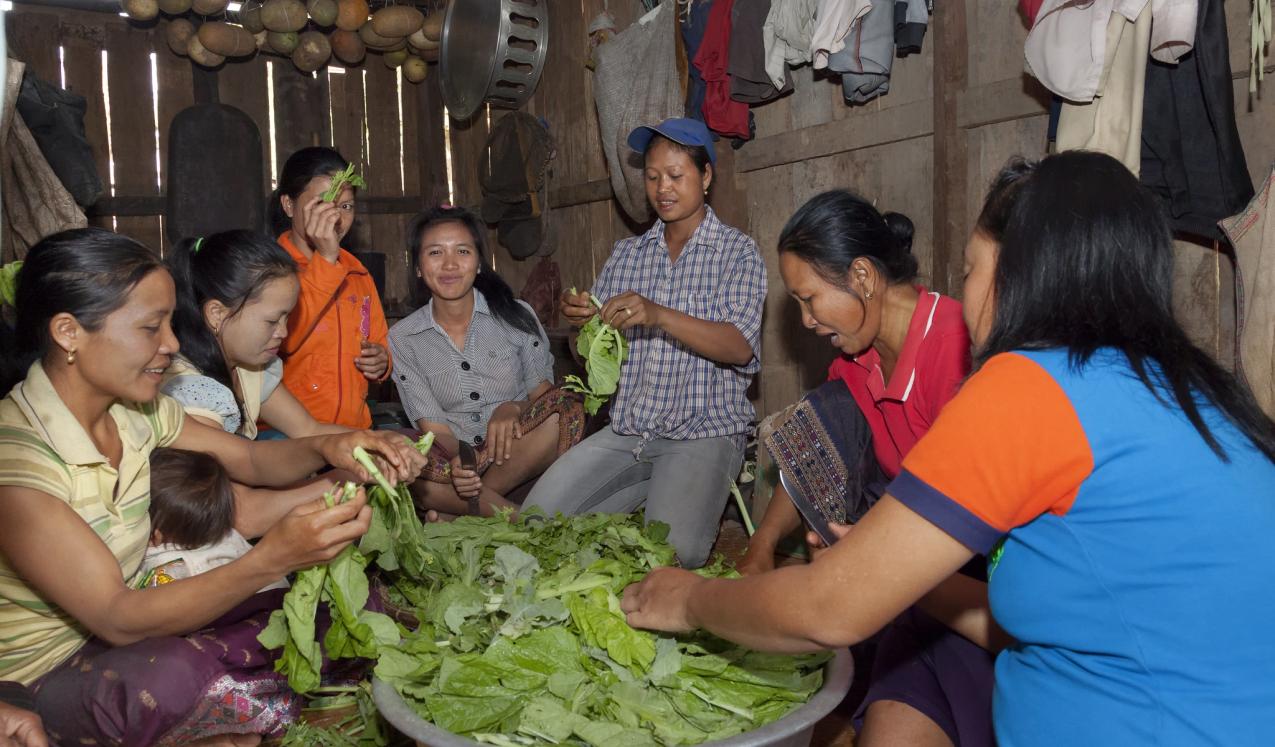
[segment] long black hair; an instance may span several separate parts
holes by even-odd
[[[172,325],[181,346],[181,354],[202,373],[233,389],[229,370],[215,335],[208,326],[203,313],[205,304],[214,300],[226,307],[232,316],[238,313],[246,303],[258,297],[268,283],[276,279],[295,275],[298,267],[286,250],[265,235],[247,230],[234,230],[182,241],[168,256],[167,263],[177,288],[177,302]]]
[[[82,228],[62,231],[46,237],[30,249],[18,274],[15,304],[17,313],[15,328],[16,350],[7,352],[0,390],[5,392],[24,378],[28,366],[36,359],[45,356],[52,344],[48,324],[59,313],[72,314],[81,326],[90,331],[98,330],[107,316],[124,305],[135,286],[150,273],[165,268],[160,258],[148,248],[130,238],[99,228]]]
[[[999,246],[1003,240],[1012,213],[1020,193],[1020,189],[1027,177],[1034,173],[1038,163],[1019,157],[1012,157],[992,181],[976,223],[976,229]]]
[[[890,285],[913,282],[918,272],[918,261],[911,251],[914,229],[913,223],[907,216],[897,213],[882,214],[867,200],[846,190],[831,190],[811,198],[796,211],[781,231],[778,241],[779,253],[790,253],[803,259],[824,279],[858,298],[858,294],[847,285],[847,275],[853,262],[859,258],[869,259]]]
[[[1140,381],[1168,405],[1168,393],[1204,440],[1225,461],[1225,450],[1203,420],[1195,396],[1211,402],[1270,459],[1275,462],[1275,424],[1260,409],[1249,391],[1189,340],[1172,313],[1172,240],[1169,224],[1157,199],[1118,161],[1104,154],[1075,151],[1047,157],[1021,179],[1001,242],[994,279],[995,311],[989,336],[975,363],[980,365],[996,354],[1018,349],[1068,348],[1074,366],[1086,362],[1098,349],[1113,348],[1123,352]]]
[[[337,151],[329,147],[314,146],[300,149],[292,154],[287,160],[279,177],[277,189],[272,193],[267,213],[271,229],[276,236],[289,230],[293,221],[282,209],[281,197],[285,195],[295,200],[304,192],[310,181],[316,177],[333,175],[345,170],[351,164]]]
[[[407,232],[407,250],[410,257],[414,274],[419,271],[419,258],[422,240],[427,229],[435,225],[450,222],[459,223],[469,231],[479,256],[480,271],[475,278],[473,287],[484,296],[492,313],[503,323],[538,338],[541,334],[536,318],[527,308],[518,303],[509,285],[487,263],[486,228],[470,210],[449,206],[439,206],[414,216]],[[423,305],[431,300],[433,294],[423,280],[418,280],[417,295],[419,303]]]

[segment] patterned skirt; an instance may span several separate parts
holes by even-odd
[[[845,524],[857,522],[880,497],[887,481],[876,460],[870,427],[846,385],[840,381],[830,381],[810,392],[798,402],[772,417],[769,431],[761,440],[789,484],[795,484],[827,521]]]
[[[518,417],[521,430],[525,434],[544,424],[547,419],[554,414],[558,414],[558,448],[556,453],[560,456],[583,439],[586,426],[586,419],[580,395],[554,387],[537,399]],[[428,455],[428,463],[422,473],[423,478],[436,483],[451,484],[451,460],[453,455],[436,443]],[[495,461],[488,446],[478,447],[478,473],[483,473]]]
[[[273,670],[279,651],[266,651],[256,639],[274,609],[280,608],[286,590],[277,589],[258,593],[204,629],[188,635],[153,638],[117,648],[93,638],[70,659],[36,681],[30,688],[36,708],[53,743],[144,746],[151,745],[178,745],[202,738],[225,734],[280,735],[299,715],[305,700],[289,689],[286,678]],[[361,679],[367,662],[351,660],[332,665],[325,661],[324,680],[329,683],[352,684]],[[329,622],[323,609],[316,620],[321,637]]]

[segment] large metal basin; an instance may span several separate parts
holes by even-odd
[[[841,703],[849,689],[853,676],[853,660],[848,650],[842,648],[825,667],[823,686],[809,701],[778,720],[750,732],[746,732],[727,739],[706,743],[715,747],[806,747],[810,743],[815,724],[827,715]],[[391,685],[374,678],[373,695],[377,708],[390,724],[420,745],[431,747],[491,747],[479,742],[447,732],[426,721],[416,714]]]

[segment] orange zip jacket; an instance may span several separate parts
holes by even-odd
[[[387,347],[388,326],[373,279],[365,267],[350,253],[342,249],[335,264],[317,256],[308,259],[293,243],[289,232],[284,232],[276,241],[288,251],[299,267],[300,291],[298,301],[288,318],[288,335],[279,353],[285,362],[283,383],[317,421],[361,429],[370,428],[372,420],[366,401],[368,381],[355,365],[363,338]]]

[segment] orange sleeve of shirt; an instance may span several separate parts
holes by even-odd
[[[300,290],[297,303],[290,314],[288,322],[289,333],[282,346],[282,354],[286,356],[297,352],[309,339],[319,321],[334,299],[349,273],[343,264],[330,262],[315,254],[299,274]],[[380,316],[381,324],[385,325],[383,311]]]
[[[1061,516],[1070,509],[1080,485],[1094,469],[1090,445],[1072,405],[1060,385],[1039,365],[1026,356],[1011,353],[995,356],[964,384],[959,393],[944,407],[935,424],[904,459],[902,473],[890,485],[887,492],[976,552],[987,553],[1001,536],[1049,511]]]

